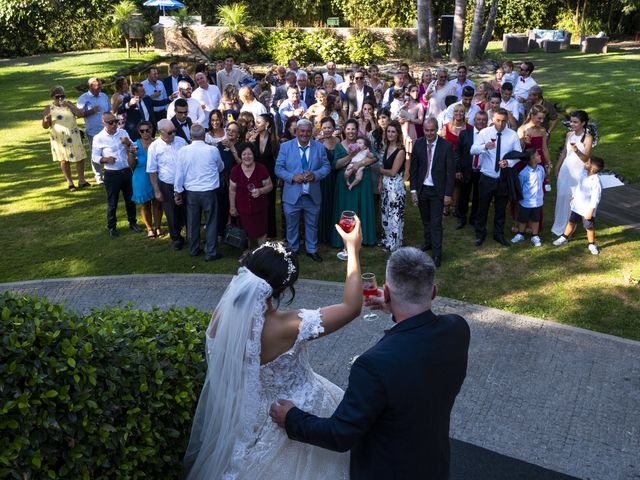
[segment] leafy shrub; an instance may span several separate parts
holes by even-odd
[[[330,59],[338,63],[346,63],[348,58],[343,38],[337,35],[334,31],[327,29],[318,29],[306,35],[305,40],[310,52],[313,59],[327,63]]]
[[[193,414],[206,369],[204,354],[204,331],[209,315],[191,308],[143,312],[128,307],[95,309],[85,318],[46,301],[5,293],[0,296],[0,324],[2,328],[2,342],[0,346],[0,477],[25,478],[111,479],[116,478],[180,478],[181,462],[188,438]]]
[[[421,55],[418,46],[417,37],[415,33],[407,30],[399,29],[394,29],[392,33],[393,50],[394,56],[400,58],[416,59]]]
[[[354,30],[351,34],[346,43],[347,50],[351,61],[365,65],[378,61],[388,56],[389,51],[387,44],[371,31],[367,30]]]
[[[299,62],[303,64],[313,60],[313,55],[308,46],[305,40],[305,34],[299,29],[287,27],[288,28],[278,28],[272,31],[269,35],[265,47],[270,57],[277,63],[286,65],[288,60],[295,57]]]

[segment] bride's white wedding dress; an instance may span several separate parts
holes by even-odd
[[[207,335],[207,353],[209,368],[193,426],[191,440],[184,463],[191,467],[188,479],[227,480],[283,479],[298,480],[331,479],[348,479],[349,453],[338,453],[288,439],[285,430],[274,424],[268,414],[270,404],[279,398],[292,400],[299,408],[319,416],[329,417],[342,399],[343,390],[314,372],[309,364],[306,343],[323,332],[320,310],[301,310],[299,333],[292,348],[267,364],[259,365],[260,343],[266,300],[271,295],[259,284],[253,310],[253,324],[250,329],[239,335],[223,331],[225,318],[218,323],[215,339]],[[215,355],[222,343],[234,339],[223,348],[228,351],[243,335],[247,336],[243,351],[236,354],[242,358],[241,379],[226,375],[234,366],[227,367],[228,363],[216,363]],[[224,385],[234,384],[238,379],[242,386],[235,396],[232,387],[225,390]],[[255,282],[256,276],[245,269],[238,275]],[[242,317],[235,314],[230,316],[237,330]],[[211,367],[224,370],[225,374],[216,376]],[[225,307],[222,299],[217,310]],[[237,285],[243,292],[245,285]]]

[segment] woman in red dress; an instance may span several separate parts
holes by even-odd
[[[455,151],[459,135],[462,131],[470,126],[465,119],[465,107],[461,104],[459,104],[454,107],[452,120],[443,127],[439,133],[442,138],[451,144],[454,151]],[[456,211],[457,202],[460,195],[461,185],[460,181],[456,178],[454,185],[454,189],[452,197],[452,207],[445,206],[444,215],[449,215],[450,210]]]
[[[541,160],[541,165],[545,170],[544,188],[543,192],[545,195],[549,185],[549,174],[552,167],[549,160],[550,159],[547,141],[548,137],[544,124],[547,114],[547,110],[541,105],[533,105],[527,118],[523,124],[518,128],[517,132],[520,139],[523,150],[530,149],[535,149],[540,156]],[[523,160],[514,166],[519,172],[527,165]],[[539,227],[541,232],[543,225],[543,213],[541,209]]]
[[[242,162],[231,169],[229,192],[230,212],[231,217],[239,217],[240,226],[245,230],[249,239],[256,239],[258,246],[266,241],[268,225],[268,194],[274,188],[267,169],[264,165],[254,162],[259,153],[253,143],[242,143],[236,148]],[[243,255],[251,251],[250,240],[248,248]]]

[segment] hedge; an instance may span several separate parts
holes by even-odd
[[[2,328],[2,342],[0,346],[0,478],[104,479],[123,478],[179,478],[183,475],[181,462],[188,441],[192,418],[206,371],[204,332],[210,315],[191,308],[181,309],[138,311],[131,307],[94,309],[85,317],[46,301],[4,292],[0,297],[0,324]]]

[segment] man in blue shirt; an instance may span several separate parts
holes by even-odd
[[[85,128],[90,144],[90,150],[93,146],[93,137],[103,130],[102,114],[112,111],[109,99],[107,95],[101,91],[101,80],[97,78],[90,78],[88,81],[88,91],[81,95],[77,101],[77,107],[84,112]],[[103,184],[102,165],[97,163],[92,160],[91,164],[95,179],[96,184]]]

